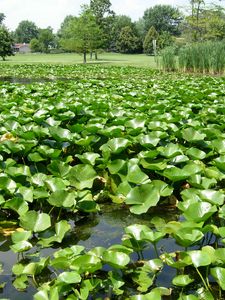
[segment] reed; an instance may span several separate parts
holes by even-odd
[[[187,45],[179,50],[178,56],[179,70],[185,72],[192,72],[216,74],[222,74],[225,69],[225,41],[207,41],[205,42],[195,43]]]
[[[165,71],[173,71],[177,70],[177,65],[176,52],[174,47],[170,46],[165,48],[160,52],[160,61],[159,59],[160,67]]]

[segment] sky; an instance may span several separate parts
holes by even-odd
[[[59,29],[62,22],[67,15],[79,15],[80,9],[80,4],[89,4],[89,0],[0,0],[0,12],[4,13],[6,17],[4,24],[11,30],[15,30],[21,20],[29,20],[35,22],[36,25],[41,28],[45,28],[49,26],[53,28],[55,32]],[[181,0],[111,0],[112,8],[116,14],[123,14],[127,15],[131,17],[133,21],[137,20],[142,17],[145,10],[146,9],[157,4],[167,4],[184,6],[184,3],[189,1]]]

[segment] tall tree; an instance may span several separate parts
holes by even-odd
[[[144,22],[145,34],[147,33],[149,29],[153,26],[159,34],[162,32],[168,32],[172,35],[178,35],[180,34],[180,30],[179,25],[182,19],[182,16],[179,10],[169,5],[155,5],[155,6],[146,10],[145,10],[143,18]]]
[[[83,8],[79,18],[73,19],[69,21],[65,29],[64,28],[64,33],[63,37],[60,42],[63,48],[70,51],[80,52],[83,53],[83,60],[86,64],[87,53],[94,49],[98,49],[101,43],[101,38],[102,34],[101,30],[99,26],[96,22],[96,19],[89,7],[83,5]]]
[[[14,54],[13,51],[13,46],[12,48],[13,43],[13,39],[11,34],[8,30],[4,25],[0,25],[0,58],[1,56],[4,61],[7,56],[12,56]]]
[[[38,39],[40,43],[42,51],[42,52],[47,53],[48,53],[50,48],[55,46],[55,37],[53,33],[53,29],[51,27],[47,27],[47,28],[39,30],[39,35]]]
[[[29,43],[33,38],[37,38],[39,33],[38,27],[36,26],[34,22],[26,20],[22,21],[21,21],[15,31],[15,41],[18,43]]]
[[[92,10],[93,14],[95,17],[97,25],[99,26],[103,34],[102,39],[104,43],[103,47],[107,48],[109,46],[112,35],[112,30],[113,22],[115,14],[111,8],[111,4],[110,0],[90,0],[90,9]],[[95,52],[96,56],[96,60],[97,58],[97,52]]]
[[[183,27],[183,33],[185,37],[189,40],[194,41],[199,41],[211,39],[212,40],[225,38],[225,17],[224,8],[220,6],[215,5],[207,6],[201,1],[199,3],[191,1],[191,10],[190,15],[186,16],[185,20],[182,25]]]
[[[134,24],[129,16],[123,15],[116,15],[114,19],[113,25],[112,28],[112,33],[111,38],[112,36],[110,43],[110,49],[114,50],[115,48],[116,42],[117,42],[120,35],[121,31],[123,28],[128,26],[128,27],[132,28],[133,31],[134,27]]]
[[[117,51],[121,52],[122,53],[134,53],[139,52],[142,50],[141,43],[140,39],[137,37],[133,29],[129,26],[124,26],[126,27],[123,27],[118,38],[116,45]]]
[[[154,49],[153,41],[155,40],[157,44],[158,43],[159,35],[159,34],[153,26],[152,25],[145,37],[143,45],[144,53],[148,55],[149,55],[153,54],[156,49]]]

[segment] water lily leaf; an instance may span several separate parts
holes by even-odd
[[[200,150],[197,148],[192,147],[188,149],[186,153],[191,159],[198,160],[202,160],[206,157],[206,153],[204,151]]]
[[[27,275],[20,275],[22,276],[18,276],[13,282],[13,285],[16,289],[20,291],[24,291],[27,288],[28,284],[28,279]]]
[[[76,194],[72,192],[68,192],[64,190],[58,190],[54,192],[53,192],[47,200],[52,206],[61,207],[71,207],[75,205],[76,203],[75,197],[76,199]]]
[[[133,183],[140,184],[147,183],[149,181],[149,177],[143,172],[142,172],[140,168],[137,164],[129,163],[128,164],[128,170],[127,177],[126,177],[128,182]]]
[[[119,269],[124,267],[130,262],[130,258],[129,257],[126,253],[122,252],[119,252],[111,250],[108,250],[103,253],[103,258],[104,262],[112,266],[112,267],[119,268]]]
[[[194,280],[192,277],[191,279],[189,275],[179,275],[175,277],[174,277],[172,281],[173,284],[177,286],[183,287],[186,286],[194,281]]]
[[[14,193],[16,189],[17,186],[15,181],[14,181],[5,174],[1,173],[3,174],[0,174],[0,189],[8,191],[11,193]]]
[[[222,205],[224,202],[225,195],[222,192],[208,189],[209,190],[203,190],[199,191],[199,195],[202,200],[205,201],[210,202],[212,204],[218,205]]]
[[[92,273],[102,268],[102,266],[101,259],[96,256],[96,255],[85,254],[81,256],[74,259],[71,263],[70,267],[71,269],[76,271],[80,274],[84,272],[87,272]]]
[[[5,172],[9,175],[13,177],[22,176],[31,176],[30,168],[27,166],[23,165],[19,165],[15,167],[13,166],[6,168],[6,171]]]
[[[160,193],[159,191],[153,184],[149,183],[150,184],[145,184],[138,186],[134,188],[129,192],[125,201],[127,205],[133,205],[130,209],[131,213],[139,214],[146,213],[150,207],[156,206],[160,199]]]
[[[77,208],[82,211],[89,213],[93,212],[97,212],[99,209],[99,207],[97,203],[93,200],[82,200],[78,202],[77,203],[76,208]]]
[[[61,177],[63,178],[67,176],[71,168],[67,163],[61,161],[55,160],[54,160],[50,163],[52,164],[49,164],[47,168],[48,168],[48,169],[53,175],[57,177]]]
[[[211,268],[210,270],[210,274],[214,277],[221,288],[223,290],[225,290],[225,268],[219,267],[214,267],[216,268]]]
[[[100,157],[101,156],[97,153],[87,152],[85,154],[84,152],[81,156],[80,154],[74,155],[84,164],[91,164],[93,166],[95,165],[96,159]]]
[[[33,188],[28,188],[24,186],[22,186],[18,188],[16,192],[16,196],[18,197],[22,196],[23,200],[24,200],[31,203],[33,202]]]
[[[166,161],[163,159],[151,160],[153,159],[148,160],[150,159],[142,159],[141,158],[140,163],[145,169],[147,169],[155,171],[160,171],[166,169],[167,165]]]
[[[69,185],[69,182],[61,178],[55,177],[57,178],[52,177],[54,178],[48,178],[45,182],[45,184],[51,192],[54,192],[64,190],[67,188],[65,187]]]
[[[213,162],[218,169],[224,172],[225,170],[225,155],[221,155],[223,156],[220,156],[217,158],[213,160]]]
[[[211,141],[211,145],[214,150],[220,154],[225,154],[225,140],[223,139],[218,139]]]
[[[22,252],[27,251],[33,247],[33,245],[29,242],[25,240],[21,241],[20,241],[16,243],[9,247],[11,248],[13,252],[18,253]]]
[[[137,118],[133,118],[135,119],[132,119],[126,122],[124,125],[127,127],[136,128],[134,129],[139,128],[143,128],[145,127],[145,123],[146,121],[142,119]]]
[[[189,251],[188,254],[191,258],[193,265],[197,268],[201,266],[207,266],[211,264],[212,262],[211,256],[206,251],[196,250],[192,250],[194,251]]]
[[[135,240],[139,241],[143,239],[144,233],[150,231],[150,228],[148,226],[139,224],[133,224],[125,228],[126,235],[127,234],[128,234],[134,238],[135,238]]]
[[[72,133],[67,129],[62,128],[62,127],[57,126],[53,126],[49,128],[49,132],[52,137],[57,141],[71,141],[73,137]]]
[[[200,131],[190,127],[191,128],[186,128],[182,130],[182,136],[186,141],[190,142],[203,141],[206,136],[206,134],[200,132]]]
[[[79,283],[81,280],[81,276],[76,271],[72,271],[70,272],[64,272],[60,274],[57,278],[57,281],[64,282],[70,284]]]
[[[15,197],[5,202],[4,203],[3,207],[9,209],[11,209],[18,213],[21,216],[25,214],[28,210],[29,208],[27,202],[22,199],[22,198]]]
[[[35,186],[41,187],[45,186],[45,182],[48,178],[48,176],[46,174],[42,173],[37,173],[33,175],[30,180],[32,184],[37,185]]]
[[[105,151],[109,151],[113,153],[113,154],[117,154],[120,153],[128,147],[131,143],[128,139],[122,138],[114,138],[110,140],[107,143],[100,147],[100,150]]]
[[[150,133],[146,135],[141,135],[138,137],[138,141],[140,144],[141,145],[146,148],[155,147],[156,147],[160,140],[160,138],[155,135],[153,131],[152,133]]]
[[[183,214],[186,219],[191,221],[197,222],[206,221],[210,216],[214,214],[217,210],[216,206],[214,206],[207,202],[196,202],[198,203],[193,203],[189,205],[189,207],[185,210]]]
[[[184,217],[188,220],[196,222],[200,222],[205,221],[214,214],[217,210],[216,206],[214,206],[207,202],[196,202],[198,203],[193,203],[190,205],[189,206],[184,213]]]
[[[91,165],[87,164],[80,164],[76,166],[71,168],[70,173],[69,171],[68,179],[70,182],[70,184],[80,190],[87,188],[91,188],[95,179],[97,176],[97,174]]]
[[[37,152],[32,152],[34,153],[30,153],[28,156],[28,159],[33,162],[40,162],[45,160],[45,158],[44,158]]]
[[[16,243],[27,240],[31,237],[32,233],[31,231],[21,230],[23,231],[16,231],[12,233],[11,238],[14,244],[15,243]]]
[[[187,247],[191,246],[192,245],[203,238],[204,236],[204,235],[200,230],[191,228],[182,228],[180,229],[173,234],[175,235],[173,235],[177,243],[182,246]]]
[[[50,217],[48,214],[44,213],[39,213],[35,211],[29,211],[24,214],[25,215],[20,216],[20,226],[27,230],[30,230],[36,232],[40,232],[45,230],[51,226],[51,222]]]
[[[182,154],[182,152],[179,145],[177,144],[170,143],[165,146],[166,147],[160,147],[156,149],[159,151],[160,155],[165,157],[167,158],[171,158],[176,156],[180,154]]]
[[[115,174],[120,173],[118,172],[126,166],[126,161],[121,159],[118,159],[108,162],[107,166],[109,170],[109,171],[111,174]]]
[[[38,244],[42,245],[42,247],[49,247],[52,243],[57,242],[57,243],[61,243],[65,235],[71,228],[70,224],[65,220],[61,220],[61,221],[56,223],[55,226],[55,231],[54,235],[46,238],[42,238],[42,236],[38,242]]]

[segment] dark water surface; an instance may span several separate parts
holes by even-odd
[[[128,210],[119,208],[113,205],[104,205],[101,214],[95,214],[83,218],[77,222],[70,220],[70,224],[72,225],[72,230],[64,240],[62,245],[59,247],[69,247],[77,244],[85,246],[87,251],[97,246],[101,246],[107,248],[114,244],[120,244],[124,232],[124,228],[132,224],[141,224],[150,225],[150,219],[154,216],[149,214],[142,216],[131,215]],[[24,292],[19,292],[13,287],[12,283],[15,279],[11,271],[13,265],[18,262],[18,255],[14,253],[10,250],[10,236],[6,237],[1,237],[0,242],[0,260],[3,264],[3,272],[0,276],[0,284],[6,281],[6,286],[1,290],[0,288],[0,298],[14,300],[31,300],[36,290],[31,281],[28,289]],[[160,241],[158,245],[159,252],[178,250],[178,246],[174,244],[174,239],[167,238]],[[169,269],[169,267],[167,272],[162,272],[158,279],[158,283],[164,286],[170,286],[171,279],[174,275],[175,270]],[[143,251],[144,259],[152,259],[156,257],[155,250],[151,246]],[[177,219],[177,215],[171,212],[162,212],[162,216],[168,221]],[[41,256],[49,256],[58,249],[56,248],[45,248],[41,250]],[[132,258],[137,260],[137,254],[133,254]],[[30,254],[38,250],[34,248]]]

